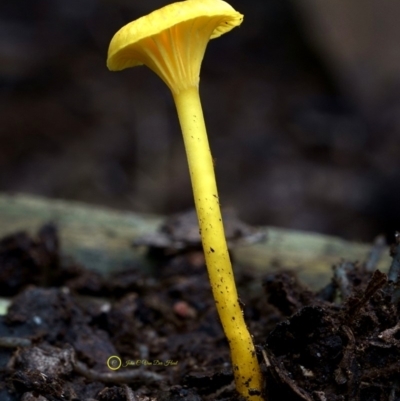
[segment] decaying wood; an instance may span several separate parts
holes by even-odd
[[[75,258],[86,266],[104,272],[114,269],[120,269],[134,261],[143,261],[144,249],[134,249],[131,244],[138,236],[155,231],[164,219],[160,216],[144,215],[131,212],[125,212],[74,202],[54,200],[25,195],[0,195],[0,237],[23,229],[34,234],[43,223],[54,222],[59,228],[63,253]],[[372,245],[345,241],[336,237],[273,227],[265,227],[267,239],[263,242],[234,249],[233,255],[237,264],[260,272],[286,268],[296,269],[302,279],[314,288],[321,288],[332,275],[331,266],[338,263],[343,259],[351,261],[366,261]],[[386,271],[391,262],[388,249],[376,267]]]

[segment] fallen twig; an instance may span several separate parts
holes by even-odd
[[[30,339],[21,337],[0,337],[0,348],[11,348],[26,347],[31,346],[32,343]]]
[[[77,373],[81,374],[90,380],[94,381],[98,381],[110,383],[127,383],[133,380],[139,380],[159,381],[165,379],[162,375],[156,373],[141,369],[129,370],[122,372],[99,372],[95,370],[89,368],[83,363],[76,360],[73,355],[72,362],[74,369]]]

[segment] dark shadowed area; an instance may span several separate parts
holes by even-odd
[[[349,239],[370,241],[380,232],[389,236],[399,228],[400,180],[400,121],[398,88],[400,73],[392,59],[400,57],[392,26],[400,12],[399,5],[385,15],[385,6],[376,17],[372,9],[354,10],[354,20],[365,28],[359,38],[351,29],[340,30],[340,12],[347,13],[343,7],[332,14],[332,30],[343,34],[331,40],[327,32],[318,29],[324,10],[313,11],[313,2],[281,0],[235,0],[230,3],[245,16],[243,26],[210,43],[203,63],[200,89],[217,175],[222,205],[234,207],[242,219],[252,224],[281,226],[339,235]],[[156,75],[143,66],[112,74],[105,65],[109,40],[122,25],[168,3],[160,0],[135,1],[131,0],[1,0],[0,8],[0,191],[30,193],[136,211],[167,214],[192,207],[192,195],[181,135],[173,102],[168,89]],[[341,48],[352,54],[351,46],[361,49],[357,64],[341,56]],[[388,41],[370,41],[375,29],[380,31],[387,26]],[[342,27],[353,24],[350,14]]]

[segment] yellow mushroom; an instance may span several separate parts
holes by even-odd
[[[249,400],[262,401],[262,378],[253,343],[245,323],[239,302],[224,232],[212,159],[198,89],[201,63],[209,40],[220,36],[241,24],[244,17],[223,0],[187,0],[168,5],[126,25],[118,31],[112,39],[109,47],[107,65],[110,70],[115,71],[139,65],[145,65],[155,72],[171,90],[176,106],[185,144],[196,209],[209,277],[216,305],[230,348],[236,387],[239,393]]]

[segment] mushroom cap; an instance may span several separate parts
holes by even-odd
[[[202,59],[209,40],[220,36],[242,23],[243,15],[234,10],[229,4],[221,0],[187,0],[168,5],[134,21],[124,26],[114,35],[109,46],[107,62],[107,66],[110,70],[114,71],[145,64],[160,76],[173,91],[179,89],[175,87],[179,80],[189,80],[188,85],[197,84]]]

